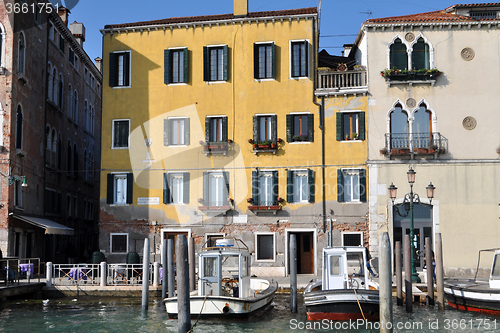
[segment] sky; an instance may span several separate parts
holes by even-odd
[[[91,60],[102,56],[102,35],[99,30],[108,24],[117,24],[161,19],[173,17],[208,15],[233,13],[233,0],[183,0],[179,1],[165,0],[143,0],[139,1],[123,0],[66,0],[68,7],[72,7],[69,19],[70,23],[75,21],[82,22],[86,29],[86,39],[84,47]],[[453,0],[344,0],[321,0],[320,41],[319,50],[325,49],[332,55],[342,55],[343,44],[353,44],[364,20],[372,18],[378,18],[413,14],[441,10],[456,4],[482,3],[486,1],[453,2]],[[309,7],[318,7],[320,0],[248,0],[249,12],[304,8]]]

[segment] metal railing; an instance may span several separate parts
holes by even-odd
[[[33,279],[39,282],[45,265],[41,265],[39,258],[4,258],[0,260],[0,281],[7,285],[16,283],[19,284],[21,280],[26,280],[29,284]]]
[[[318,72],[318,89],[338,89],[359,88],[367,86],[367,74],[366,70],[355,70],[353,71],[322,71]]]
[[[51,284],[56,286],[69,285],[101,285],[101,278],[103,271],[101,264],[53,264],[53,271]],[[142,264],[107,264],[104,269],[106,285],[138,285],[142,284],[144,273]],[[153,283],[153,264],[150,264],[147,276],[150,285]]]
[[[438,132],[426,133],[385,133],[385,149],[390,154],[405,154],[424,153],[433,154],[435,153],[442,154],[448,151],[448,140]]]

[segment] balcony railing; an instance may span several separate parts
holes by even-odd
[[[367,91],[367,74],[366,70],[354,70],[350,71],[318,71],[318,83],[317,92],[318,94],[327,93],[338,94],[342,93],[342,94],[356,91],[357,92]]]
[[[386,155],[407,155],[430,154],[438,155],[446,153],[448,150],[448,140],[439,133],[437,132],[427,133],[385,133],[385,147],[380,151]]]
[[[228,142],[221,141],[219,142],[200,142],[202,145],[204,153],[208,156],[208,154],[221,154],[226,155],[228,150]]]

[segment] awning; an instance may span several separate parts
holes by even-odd
[[[18,215],[14,215],[13,217],[38,227],[45,229],[45,234],[56,234],[73,235],[74,229],[65,226],[50,220],[41,218],[25,216]]]

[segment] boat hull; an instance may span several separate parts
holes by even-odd
[[[332,290],[304,292],[304,302],[306,307],[308,320],[323,320],[323,319],[344,321],[345,320],[355,320],[359,319],[374,320],[379,320],[379,294],[378,290],[351,289],[341,290]]]
[[[193,316],[241,316],[245,316],[265,307],[272,302],[273,298],[278,286],[277,282],[270,282],[269,286],[266,290],[259,292],[252,296],[244,298],[239,298],[224,296],[197,296],[190,295],[190,314]],[[178,311],[178,306],[177,297],[173,297],[171,298],[166,298],[164,301],[168,315],[173,318],[177,317]]]
[[[500,315],[500,290],[490,288],[487,282],[474,282],[455,280],[457,281],[446,282],[444,286],[444,290],[447,302],[452,307],[464,311],[470,311],[496,315]]]

